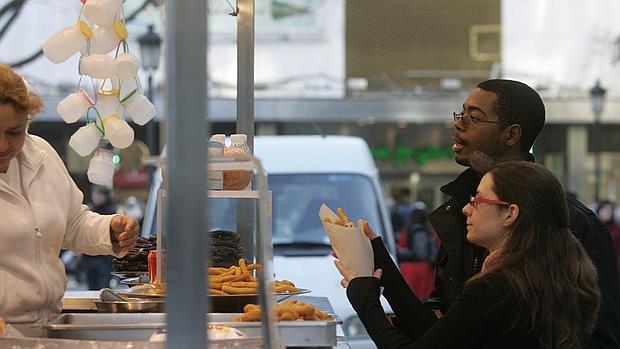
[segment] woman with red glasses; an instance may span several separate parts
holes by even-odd
[[[483,265],[482,272],[469,279],[459,297],[443,317],[439,318],[410,292],[384,247],[380,237],[376,237],[370,228],[365,225],[364,230],[372,242],[376,265],[384,265],[384,269],[377,269],[372,277],[356,277],[337,260],[336,265],[344,278],[343,282],[349,299],[374,342],[382,348],[581,348],[593,330],[600,302],[600,292],[597,285],[597,273],[589,257],[569,229],[567,205],[562,187],[552,173],[540,165],[523,161],[502,162],[484,175],[477,189],[477,193],[463,209],[467,219],[467,240],[488,250],[489,254]],[[396,315],[397,323],[389,323],[379,302],[380,286],[386,287],[383,293]]]

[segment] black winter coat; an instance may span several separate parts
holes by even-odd
[[[491,274],[469,284],[457,298],[455,304],[445,316],[440,319],[413,294],[387,252],[380,237],[372,240],[376,268],[382,268],[383,274],[380,281],[373,277],[361,277],[352,279],[347,289],[347,296],[359,316],[367,331],[379,349],[416,349],[429,348],[438,349],[447,348],[524,349],[535,349],[539,347],[535,334],[527,332],[523,325],[512,327],[516,319],[517,300],[506,280],[499,274]],[[383,294],[391,306],[395,314],[391,324],[386,317],[379,300],[380,286],[385,286]]]
[[[441,309],[443,312],[453,304],[456,298],[462,292],[464,282],[472,276],[480,272],[486,253],[484,248],[469,243],[466,239],[466,218],[461,211],[468,201],[470,195],[475,195],[481,177],[471,169],[467,169],[452,182],[441,188],[442,192],[450,195],[451,199],[430,214],[429,219],[441,241],[436,272],[435,289],[426,305],[433,309]],[[620,278],[610,235],[594,213],[574,198],[567,196],[571,231],[580,241],[592,260],[598,272],[599,285],[602,295],[598,321],[592,337],[587,343],[586,348],[620,348]]]

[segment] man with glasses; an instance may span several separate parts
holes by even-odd
[[[454,180],[440,189],[452,198],[428,216],[441,241],[441,246],[437,260],[436,287],[426,304],[440,316],[446,312],[462,290],[467,279],[480,272],[486,255],[485,249],[467,242],[466,218],[460,210],[475,196],[477,187],[483,174],[475,171],[476,163],[484,159],[489,159],[495,162],[511,160],[535,161],[530,149],[545,123],[545,107],[538,93],[525,84],[511,80],[495,79],[481,82],[464,101],[462,111],[453,113],[454,120],[453,149],[457,163],[468,168]],[[597,218],[595,214],[574,198],[567,196],[571,230],[581,242],[597,268],[602,299],[598,321],[593,335],[587,344],[586,348],[620,348],[620,281],[611,240],[609,233]],[[473,202],[484,202],[474,197]]]

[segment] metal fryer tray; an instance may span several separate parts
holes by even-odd
[[[165,313],[65,313],[55,320],[43,326],[48,330],[48,337],[53,338],[87,340],[116,341],[146,341],[156,330],[165,329]],[[285,346],[335,346],[337,341],[336,332],[337,325],[343,322],[337,318],[335,320],[325,321],[282,321],[278,323],[281,344]],[[239,313],[208,313],[208,324],[228,326],[241,330],[249,337],[261,337],[261,322],[234,322],[234,318],[240,315]]]

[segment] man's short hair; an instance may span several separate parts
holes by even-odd
[[[518,81],[502,79],[491,79],[478,84],[477,87],[483,90],[496,94],[497,100],[495,110],[501,121],[520,125],[522,129],[522,134],[520,142],[521,151],[525,153],[529,152],[544,124],[545,120],[545,109],[544,104],[539,94],[533,89],[527,85]]]

